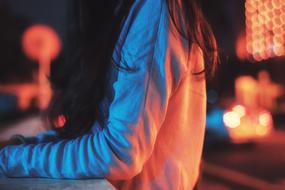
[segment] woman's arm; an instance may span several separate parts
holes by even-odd
[[[139,69],[134,72],[129,72],[119,71],[118,81],[114,82],[114,99],[110,107],[110,114],[108,123],[101,132],[91,135],[87,135],[71,140],[63,140],[58,142],[33,145],[10,146],[1,150],[1,155],[7,158],[1,159],[2,165],[1,169],[7,176],[14,177],[39,177],[62,178],[102,178],[107,177],[115,179],[123,179],[130,178],[139,172],[152,151],[156,135],[163,120],[167,105],[169,94],[169,88],[166,80],[156,80],[161,77],[150,76],[153,69],[160,69],[157,67],[151,69],[151,65],[158,64],[150,62],[150,58],[145,58],[137,60],[141,65]]]
[[[38,177],[61,178],[95,178],[126,179],[131,178],[140,172],[144,164],[150,156],[152,152],[158,132],[164,120],[169,99],[171,95],[179,85],[185,71],[181,65],[181,61],[185,64],[185,55],[176,37],[169,35],[170,33],[164,25],[167,19],[159,14],[147,20],[144,20],[146,26],[141,26],[142,17],[137,22],[138,27],[132,27],[138,29],[140,26],[142,30],[138,37],[136,32],[130,31],[128,37],[130,41],[123,51],[121,62],[135,69],[134,71],[119,71],[117,81],[113,83],[114,97],[109,109],[109,116],[107,125],[103,127],[102,131],[92,134],[85,135],[72,140],[62,140],[57,142],[43,143],[35,145],[31,145],[9,146],[0,150],[0,171],[7,176],[14,177]],[[139,54],[133,55],[132,47],[138,48],[135,43],[146,45],[139,48]],[[132,40],[134,43],[130,44]],[[167,11],[166,7],[163,8]]]
[[[153,146],[158,128],[160,126],[167,103],[167,100],[159,98],[157,93],[152,92],[158,99],[153,99],[154,105],[161,104],[158,108],[162,110],[156,112],[158,121],[154,119],[154,114],[149,114],[154,110],[158,110],[155,108],[145,107],[146,102],[146,98],[149,98],[150,89],[148,89],[149,81],[148,72],[145,67],[134,73],[121,73],[120,79],[115,83],[115,97],[110,109],[110,116],[108,124],[101,132],[94,135],[86,135],[73,140],[65,140],[54,143],[31,145],[10,146],[1,150],[1,155],[7,157],[0,161],[6,162],[1,169],[7,176],[14,177],[40,177],[63,178],[90,178],[94,177],[129,178],[138,173],[151,151]]]

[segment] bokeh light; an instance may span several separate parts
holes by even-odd
[[[57,56],[60,52],[61,48],[61,41],[54,29],[49,26],[40,24],[38,25],[34,25],[27,29],[23,35],[22,43],[23,45],[23,49],[27,56],[34,60],[38,61],[40,60],[42,56],[47,56],[52,60],[57,57]]]
[[[52,91],[49,82],[47,78],[50,74],[50,69],[51,61],[55,59],[59,54],[61,50],[61,41],[58,35],[54,29],[47,25],[40,24],[34,25],[28,28],[24,33],[22,39],[22,46],[25,53],[28,57],[36,61],[38,61],[39,65],[38,78],[38,106],[41,110],[45,110],[49,105],[52,95]]]
[[[272,118],[270,113],[262,113],[261,115],[260,113],[259,119],[259,123],[263,126],[267,126],[272,124]]]
[[[239,115],[241,117],[245,116],[246,112],[246,110],[244,106],[240,105],[237,105],[233,107],[233,111]]]
[[[285,56],[285,12],[285,1],[281,0],[247,0],[245,5],[246,11],[246,48],[247,52],[253,59],[257,61],[261,61],[272,57],[281,56]]]
[[[56,128],[60,128],[64,127],[65,123],[66,123],[66,119],[64,115],[59,115],[56,120],[54,124]]]
[[[241,123],[240,117],[238,113],[232,112],[228,112],[224,114],[223,119],[224,122],[227,127],[232,128],[237,128]]]
[[[241,104],[237,104],[233,106],[229,110],[224,113],[223,117],[223,121],[226,128],[230,137],[232,142],[237,143],[242,143],[250,141],[256,139],[268,136],[271,132],[273,128],[273,121],[271,113],[266,110],[258,108],[246,107]]]

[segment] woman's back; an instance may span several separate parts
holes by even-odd
[[[202,50],[196,45],[192,46],[190,57],[188,57],[188,49],[187,44],[176,30],[172,28],[166,2],[162,0],[156,1],[148,0],[135,3],[126,22],[119,40],[115,54],[121,50],[122,53],[120,57],[123,63],[131,67],[137,66],[140,70],[148,69],[148,64],[151,64],[147,89],[146,96],[140,98],[145,98],[144,112],[141,119],[144,120],[138,123],[144,125],[150,125],[150,132],[138,131],[136,132],[148,134],[139,143],[142,150],[150,152],[146,154],[150,157],[140,161],[147,160],[136,176],[127,180],[110,180],[119,189],[140,189],[144,190],[151,189],[192,189],[196,182],[198,177],[204,137],[206,111],[206,100],[205,79],[204,74],[197,75],[193,74],[204,70],[204,64]],[[146,142],[154,145],[150,151],[147,147]],[[135,126],[140,130],[146,130],[145,126]],[[129,28],[128,33],[124,33],[124,28]],[[124,117],[132,118],[132,113]],[[130,103],[134,103],[131,98]]]
[[[198,176],[204,136],[205,122],[206,96],[204,70],[203,54],[199,47],[193,44],[189,47],[188,40],[184,39],[175,28],[170,18],[166,0],[136,0],[133,5],[122,27],[120,35],[113,53],[114,64],[110,68],[106,95],[100,104],[101,118],[95,122],[90,132],[72,139],[58,139],[53,142],[47,142],[44,137],[34,145],[9,146],[0,150],[0,173],[10,177],[38,177],[80,179],[85,178],[106,178],[119,189],[136,189],[140,190],[155,189],[183,189],[188,190],[193,188]]]

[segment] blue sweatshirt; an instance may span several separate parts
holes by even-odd
[[[11,177],[39,177],[64,179],[107,178],[117,189],[165,189],[192,189],[198,176],[205,126],[205,77],[193,75],[193,72],[203,70],[204,66],[202,51],[196,46],[188,47],[188,43],[182,38],[171,23],[167,7],[166,0],[136,0],[133,5],[127,18],[122,28],[121,33],[113,54],[113,59],[115,63],[110,70],[106,96],[100,105],[100,109],[102,113],[103,127],[95,121],[91,131],[83,136],[70,140],[60,140],[53,131],[36,137],[32,140],[37,144],[27,144],[6,147],[0,150],[0,175]],[[130,67],[133,71],[127,71],[116,68],[116,64],[126,67]]]

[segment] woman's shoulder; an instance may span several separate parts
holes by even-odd
[[[120,50],[128,52],[130,54],[137,55],[148,54],[156,40],[161,18],[162,17],[163,3],[166,0],[136,0],[133,5],[122,27],[120,36],[118,40],[118,48],[122,48]]]

